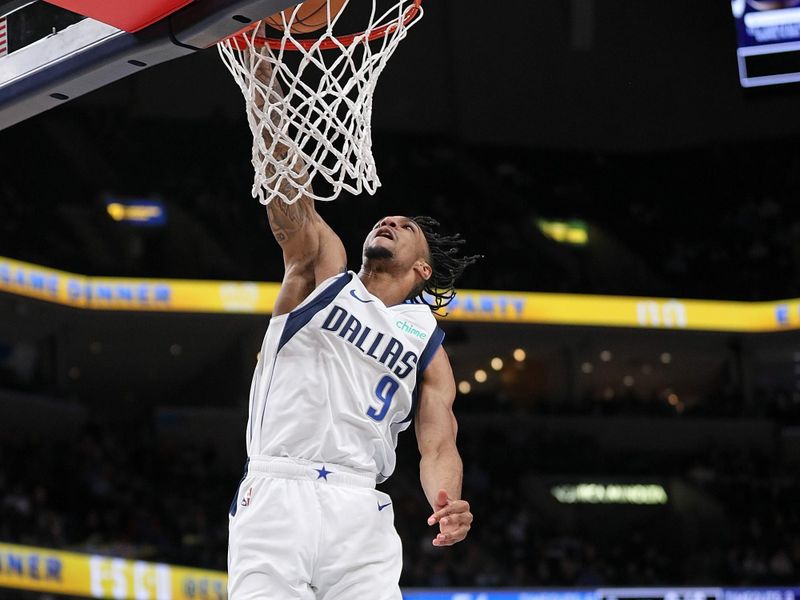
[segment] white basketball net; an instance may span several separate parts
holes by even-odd
[[[255,177],[252,193],[265,205],[277,197],[287,203],[296,202],[304,195],[317,200],[334,200],[344,189],[356,195],[364,190],[373,195],[380,185],[372,152],[371,125],[373,95],[379,76],[408,30],[423,14],[418,0],[399,0],[388,10],[379,14],[374,0],[368,26],[360,35],[336,38],[332,32],[351,2],[368,4],[369,0],[346,0],[341,11],[332,17],[329,3],[327,28],[314,33],[321,36],[312,43],[298,39],[290,30],[301,5],[284,12],[283,33],[269,27],[255,29],[217,44],[220,55],[244,94],[249,122],[253,137],[252,161]],[[333,187],[329,193],[314,191],[311,184],[319,174]],[[276,40],[262,46],[264,32]],[[380,35],[384,28],[386,34],[370,42],[370,36]]]

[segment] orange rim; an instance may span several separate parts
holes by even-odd
[[[337,48],[341,45],[348,47],[355,43],[367,42],[382,38],[397,28],[402,20],[402,25],[406,25],[414,19],[421,10],[422,0],[414,0],[413,4],[407,8],[404,15],[372,31],[366,36],[364,32],[332,37],[318,45],[319,49],[325,50]],[[256,36],[252,41],[253,46],[260,48],[267,45],[274,50],[279,50],[283,49],[291,51],[309,50],[319,43],[319,38],[296,40],[292,38],[287,40],[283,38],[272,38],[264,36]],[[232,46],[239,50],[246,50],[249,46],[250,38],[246,33],[259,26],[258,22],[250,25],[229,37]]]

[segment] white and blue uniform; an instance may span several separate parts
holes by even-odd
[[[398,583],[402,562],[401,544],[394,529],[391,499],[373,487],[394,472],[397,435],[410,425],[422,375],[445,337],[427,306],[418,304],[386,305],[369,293],[355,273],[347,272],[326,280],[292,312],[271,319],[252,382],[247,432],[248,466],[231,509],[229,555],[229,593],[231,600],[302,598],[324,600],[363,598],[395,600],[401,598]]]

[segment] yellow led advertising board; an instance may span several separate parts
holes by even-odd
[[[800,299],[763,302],[744,302],[613,296],[495,291],[460,290],[448,310],[448,321],[643,328],[743,332],[769,332],[800,328]],[[276,283],[234,281],[110,278],[79,275],[0,257],[0,291],[81,309],[102,310],[208,313],[271,314],[280,285]]]
[[[140,600],[224,600],[227,596],[227,577],[224,572],[205,570],[95,555],[0,543],[0,587],[54,593],[92,598],[119,600],[133,599]]]

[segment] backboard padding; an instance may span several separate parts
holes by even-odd
[[[129,33],[134,33],[164,18],[192,2],[194,0],[137,0],[137,2],[110,2],[106,0],[43,0],[48,3],[121,29]]]
[[[210,47],[220,40],[238,31],[250,21],[255,21],[296,4],[298,0],[206,0],[193,3],[136,33],[129,33],[91,19],[85,19],[53,35],[44,38],[19,51],[0,58],[0,130],[146,68]]]

